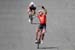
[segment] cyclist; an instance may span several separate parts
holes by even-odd
[[[32,25],[33,22],[33,17],[36,13],[36,4],[35,6],[34,2],[31,2],[28,7],[28,10],[27,11],[29,15],[29,23],[30,21]]]
[[[44,6],[42,6],[42,10],[40,10],[38,11],[37,16],[38,18],[40,23],[39,26],[36,31],[36,38],[35,43],[36,43],[40,42],[43,43],[44,37],[46,30],[46,19],[47,11]],[[40,30],[41,32],[39,35]]]

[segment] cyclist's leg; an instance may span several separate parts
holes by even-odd
[[[41,28],[38,34],[38,40],[41,41],[42,33],[41,32]]]
[[[43,43],[46,30],[43,28],[40,33],[41,35],[40,40],[42,45]]]
[[[34,10],[34,16],[36,14],[36,10]]]
[[[38,34],[40,30],[41,29],[37,28],[36,33],[36,40],[38,40]]]
[[[43,28],[41,24],[40,23],[39,30],[40,28],[39,35],[39,39],[41,43],[42,38],[41,40],[42,36],[42,30]]]
[[[33,20],[32,14],[29,14],[29,19],[32,24]]]
[[[40,41],[41,37],[41,33],[40,32],[41,28],[40,30],[41,26],[40,24],[36,31],[36,40],[39,41]]]
[[[37,30],[36,35],[36,39],[35,43],[38,44],[36,43],[40,43],[41,37],[40,30]]]
[[[42,40],[44,40],[44,38],[46,31],[46,25],[43,25],[42,34]]]
[[[43,28],[42,35],[42,40],[44,40],[44,38],[46,30],[44,29]]]
[[[31,24],[33,23],[33,15],[34,17],[36,13],[35,10],[32,10],[30,15],[29,16]]]
[[[42,25],[39,32],[39,36],[38,34],[39,38],[39,40],[42,45],[43,43],[43,39],[44,35],[43,33],[43,29]]]

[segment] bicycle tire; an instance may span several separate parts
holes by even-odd
[[[37,49],[39,49],[39,42],[37,45]]]

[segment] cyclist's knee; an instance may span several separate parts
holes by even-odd
[[[39,32],[39,29],[37,27],[36,32]]]
[[[42,33],[46,33],[46,29],[44,29],[43,28]]]

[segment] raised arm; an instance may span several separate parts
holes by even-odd
[[[47,10],[43,5],[42,8],[44,10],[45,14],[47,14]]]

